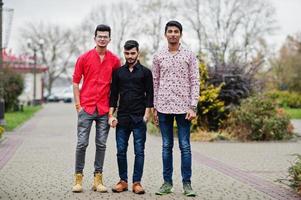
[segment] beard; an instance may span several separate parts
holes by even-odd
[[[135,63],[137,60],[137,58],[133,58],[135,59],[126,59],[126,63],[131,64]]]

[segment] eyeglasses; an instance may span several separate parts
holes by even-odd
[[[108,40],[109,38],[109,36],[106,36],[98,35],[97,34],[96,39],[103,40]]]

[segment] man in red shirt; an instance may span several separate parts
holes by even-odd
[[[107,190],[103,183],[102,176],[104,157],[105,157],[106,143],[109,130],[108,119],[110,84],[113,71],[120,67],[120,59],[106,48],[110,41],[111,31],[109,26],[101,24],[96,27],[94,40],[96,45],[96,47],[81,55],[78,59],[75,66],[73,77],[73,89],[76,109],[78,114],[77,135],[76,160],[75,163],[75,184],[72,189],[73,192],[82,192],[83,190],[82,186],[83,172],[85,161],[85,155],[89,140],[89,136],[92,123],[95,121],[96,125],[96,134],[95,138],[96,148],[94,167],[94,181],[92,189],[95,191],[103,192],[107,192]],[[79,83],[83,77],[83,80],[81,89],[79,89]]]

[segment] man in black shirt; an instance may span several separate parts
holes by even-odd
[[[109,121],[110,127],[116,127],[116,135],[117,157],[120,181],[112,188],[113,192],[122,192],[128,190],[127,163],[127,152],[128,142],[131,132],[133,133],[135,156],[132,191],[137,194],[144,194],[145,192],[140,183],[143,172],[144,160],[144,152],[146,137],[146,124],[149,119],[150,111],[153,106],[153,80],[151,71],[139,63],[138,59],[139,53],[139,45],[137,41],[129,40],[124,44],[124,54],[126,63],[113,74],[111,87]],[[117,119],[113,116],[114,111],[118,106]],[[119,104],[117,107],[118,97],[119,99]]]

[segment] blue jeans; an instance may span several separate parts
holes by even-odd
[[[131,132],[133,132],[134,146],[135,157],[133,179],[132,178],[133,183],[136,182],[140,182],[142,177],[144,164],[144,153],[146,137],[146,125],[144,121],[134,124],[129,125],[131,126],[121,126],[117,125],[116,132],[117,157],[118,167],[120,179],[126,181],[126,183],[128,179],[127,172],[127,152],[128,142]]]
[[[78,173],[82,173],[84,168],[85,163],[85,159],[86,149],[89,143],[89,138],[91,127],[94,120],[95,124],[96,131],[95,140],[96,149],[94,165],[95,171],[93,172],[98,172],[102,173],[106,147],[106,143],[109,131],[108,118],[107,114],[99,116],[97,111],[92,115],[89,114],[82,110],[78,113],[77,136],[78,140],[77,141],[76,153],[75,172]]]
[[[173,154],[174,136],[173,131],[174,117],[176,120],[178,130],[178,134],[179,146],[181,153],[181,167],[182,183],[191,182],[191,176],[192,172],[191,167],[192,163],[191,158],[190,132],[190,121],[185,119],[186,114],[166,114],[158,112],[159,121],[159,125],[162,137],[163,147],[162,146],[163,169],[163,177],[165,182],[172,183],[173,165]]]

